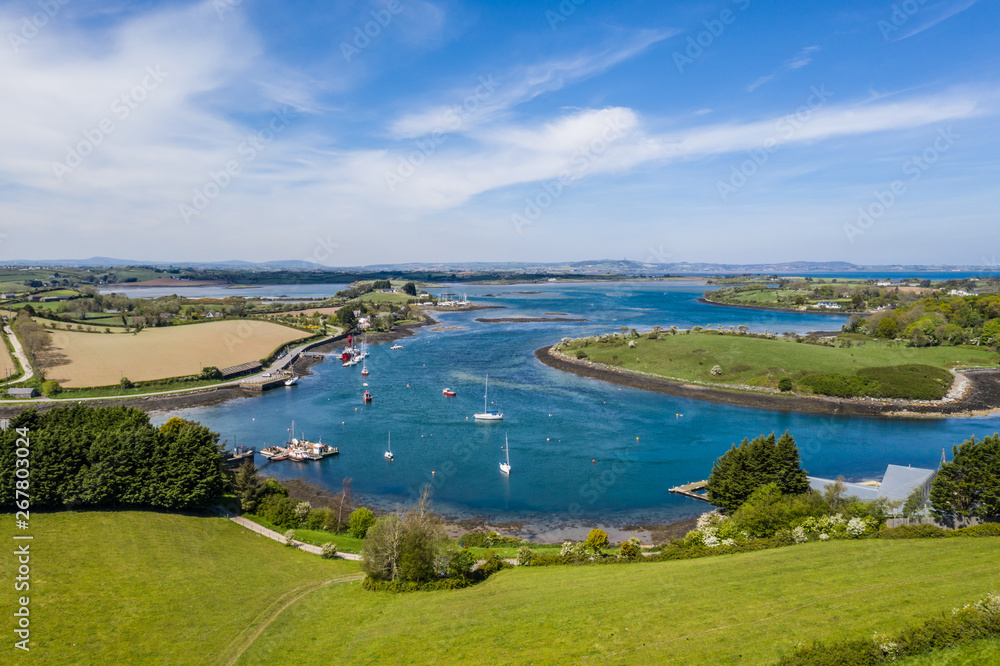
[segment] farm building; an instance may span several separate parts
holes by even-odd
[[[230,379],[262,371],[263,367],[260,363],[255,361],[255,362],[248,363],[221,369],[220,371],[222,375],[223,379]]]
[[[39,395],[36,389],[32,388],[12,388],[7,390],[11,398],[34,398]]]

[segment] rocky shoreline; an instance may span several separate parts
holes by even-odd
[[[893,418],[930,418],[986,416],[1000,412],[1000,370],[989,369],[959,371],[955,373],[958,378],[947,398],[937,401],[917,401],[862,399],[847,399],[818,396],[784,395],[774,392],[732,390],[672,381],[654,376],[635,373],[587,361],[571,358],[553,351],[552,345],[535,350],[535,357],[541,362],[556,369],[618,385],[682,397],[747,407],[820,414]]]

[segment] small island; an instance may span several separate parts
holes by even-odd
[[[926,298],[910,306],[853,318],[841,332],[807,335],[750,332],[747,326],[713,329],[654,328],[644,334],[624,327],[613,333],[577,339],[564,338],[559,344],[537,350],[536,357],[552,367],[618,384],[692,398],[763,408],[830,414],[884,416],[970,416],[1000,412],[1000,353],[1000,295],[990,294],[950,298]]]

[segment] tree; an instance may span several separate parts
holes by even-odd
[[[349,531],[354,537],[363,539],[366,538],[367,534],[377,521],[373,512],[366,507],[360,507],[350,514],[349,523]]]
[[[379,516],[367,531],[367,535],[362,552],[362,568],[368,576],[380,580],[397,580],[399,576],[399,569],[404,531],[403,521],[399,515],[393,513]]]
[[[41,386],[41,393],[47,397],[53,397],[62,392],[62,387],[57,381],[44,381]]]
[[[943,464],[931,488],[931,511],[937,517],[947,519],[962,517],[991,518],[1000,516],[1000,437],[996,433],[979,441],[974,437],[953,448],[954,460]]]
[[[126,377],[122,377],[120,381],[120,387],[125,390],[131,389],[134,387],[134,383],[130,379]]]
[[[595,555],[599,555],[602,549],[608,546],[609,540],[607,533],[600,529],[592,529],[589,533],[585,543],[586,547],[593,551]]]
[[[641,555],[641,542],[636,537],[632,537],[627,541],[622,542],[620,549],[620,555],[623,559],[634,560],[638,559]]]
[[[403,292],[411,296],[416,296],[417,294],[416,288],[414,282],[406,282],[402,288]]]
[[[787,430],[779,439],[773,433],[768,436],[761,435],[751,441],[744,439],[739,446],[733,445],[731,449],[716,461],[706,486],[710,502],[730,512],[739,508],[757,488],[770,483],[776,483],[779,491],[785,494],[801,494],[808,490],[809,484],[806,472],[801,469],[797,445]]]
[[[336,557],[337,553],[337,548],[335,544],[331,542],[327,542],[322,545],[321,556],[324,559],[332,559]]]
[[[311,512],[312,508],[309,502],[305,501],[301,501],[296,504],[294,511],[299,523],[301,523],[305,521]]]
[[[252,513],[256,510],[264,491],[264,487],[259,477],[258,471],[252,459],[247,459],[240,467],[236,475],[234,483],[234,491],[243,511]]]
[[[343,530],[347,523],[347,519],[353,510],[354,502],[354,496],[352,488],[352,478],[344,478],[342,481],[342,489],[340,494],[337,498],[336,517],[336,524],[335,529],[338,531]]]
[[[295,546],[295,531],[292,529],[288,529],[284,534],[284,542],[286,546],[293,547]]]
[[[356,323],[356,317],[351,305],[346,305],[337,310],[337,322],[347,330],[352,329]]]
[[[218,367],[212,366],[205,366],[202,370],[199,376],[200,379],[205,380],[215,380],[222,379],[222,374]]]

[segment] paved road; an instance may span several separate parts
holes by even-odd
[[[285,536],[275,531],[264,527],[250,520],[235,515],[221,507],[214,507],[217,512],[221,515],[241,526],[261,535],[284,544],[285,542]],[[309,544],[297,540],[293,542],[297,548],[304,551],[319,555],[322,551],[321,547]],[[337,557],[348,560],[360,560],[362,556],[354,554],[338,552]]]
[[[51,402],[69,404],[74,402],[112,400],[123,398],[139,398],[187,394],[209,391],[222,387],[237,385],[253,379],[265,379],[263,374],[273,374],[281,371],[288,367],[296,356],[307,348],[324,344],[338,337],[339,333],[332,336],[291,349],[283,356],[276,360],[261,373],[196,389],[179,389],[167,391],[116,396],[53,399],[44,397],[36,398],[30,401],[26,400],[0,400],[0,404],[28,404],[36,402]],[[10,334],[16,350],[20,348],[19,342]],[[26,358],[21,363],[26,367],[30,368]],[[26,377],[17,381],[26,381]]]
[[[24,382],[32,378],[34,373],[30,363],[19,341],[14,334],[10,326],[6,325],[4,329],[10,340],[14,349],[14,353],[22,368],[25,372],[24,376],[14,381],[9,384],[16,384]]]

